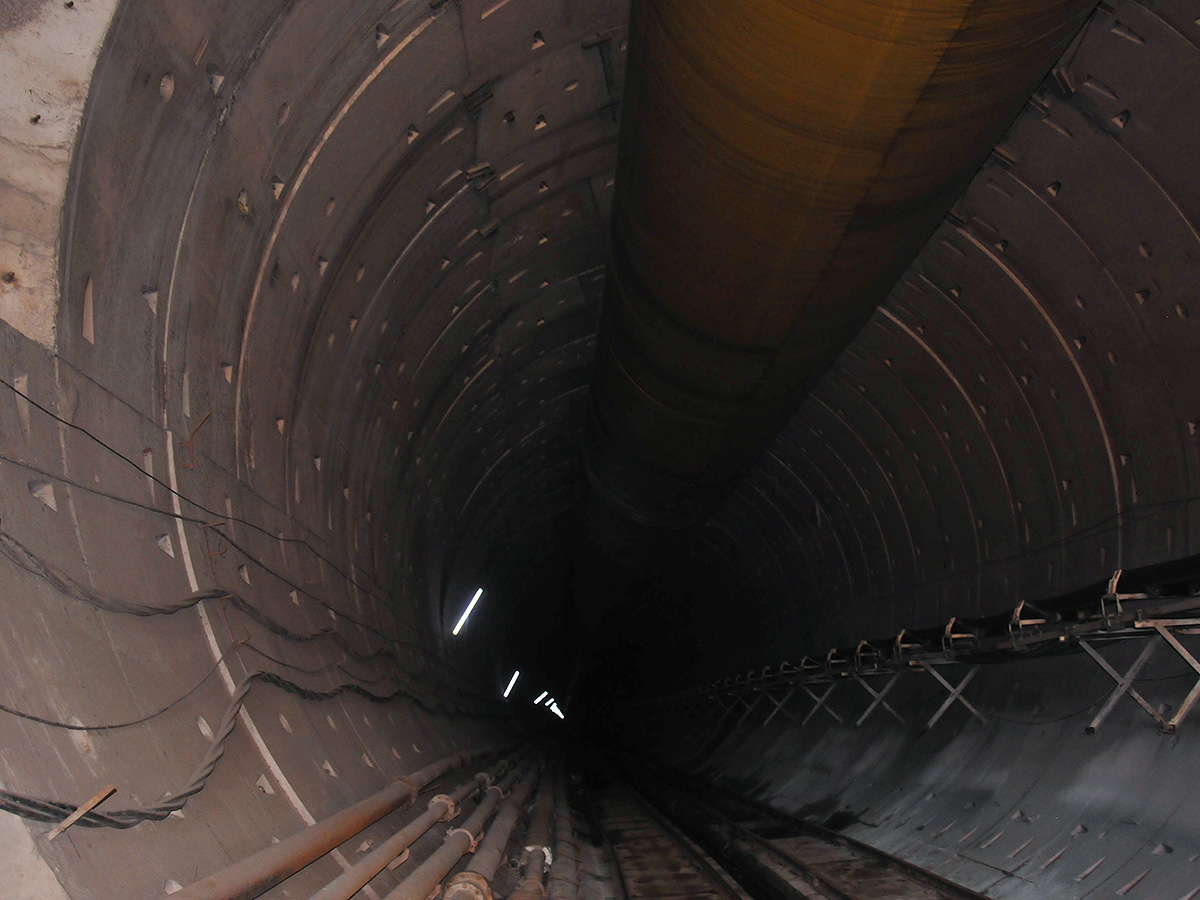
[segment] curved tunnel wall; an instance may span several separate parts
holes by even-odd
[[[1179,100],[1198,78],[1197,28],[1190,4],[1126,4],[1098,10],[878,311],[711,523],[713,544],[732,541],[740,549],[741,569],[777,626],[766,654],[741,657],[747,666],[893,636],[901,630],[942,625],[951,617],[984,616],[1107,581],[1113,572],[1196,555],[1197,402],[1190,353],[1196,338],[1194,273],[1200,256],[1200,205],[1188,161],[1200,137]]]
[[[337,809],[452,748],[483,743],[504,731],[472,689],[494,690],[510,660],[494,635],[517,629],[519,596],[558,565],[579,488],[578,451],[608,236],[627,12],[618,5],[504,2],[156,6],[130,1],[120,6],[93,77],[64,218],[57,338],[3,325],[6,394],[0,405],[7,631],[1,663],[12,707],[82,725],[130,721],[202,685],[161,717],[130,729],[67,731],[5,717],[2,779],[8,791],[78,800],[111,780],[129,807],[152,802],[191,773],[237,680],[264,667],[315,693],[351,684],[394,701],[382,706],[357,693],[320,701],[267,686],[253,689],[246,709],[256,731],[236,729],[212,782],[175,818],[123,832],[75,830],[44,853],[70,896],[150,895],[206,871]],[[690,550],[723,575],[679,598],[691,637],[664,660],[677,677],[697,678],[1010,607],[1105,580],[1112,571],[1196,554],[1191,518],[1195,409],[1188,360],[1200,200],[1191,168],[1198,31],[1188,3],[1101,7],[894,292]],[[499,602],[483,606],[460,673],[441,664],[440,641],[468,592],[483,579]],[[133,602],[167,606],[211,587],[219,596],[170,615],[134,617],[95,607]],[[637,627],[661,634],[660,610],[647,603]],[[16,260],[0,291],[18,292],[28,276]],[[144,863],[114,870],[113,848]]]
[[[377,4],[158,5],[132,2],[119,5],[93,74],[65,205],[56,345],[48,352],[15,328],[5,330],[4,560],[14,608],[5,645],[6,705],[47,719],[86,726],[129,722],[175,701],[168,711],[129,729],[72,731],[9,717],[5,723],[4,789],[25,796],[76,802],[111,781],[119,792],[106,808],[139,808],[182,786],[207,749],[234,688],[259,669],[288,684],[256,680],[211,781],[177,817],[119,832],[76,829],[43,853],[71,896],[154,896],[299,829],[443,755],[502,739],[512,728],[493,699],[508,656],[498,640],[528,571],[553,549],[555,524],[574,501],[575,461],[605,248],[627,12],[618,4]],[[441,640],[485,573],[489,598],[448,661]],[[290,892],[329,880],[336,858],[307,871]],[[108,867],[113,852],[142,860],[137,867]],[[33,278],[16,260],[9,291]]]
[[[1194,898],[1200,890],[1197,777],[1195,725],[1165,736],[1134,702],[1125,698],[1092,736],[1084,728],[1113,685],[1096,681],[1097,666],[1085,655],[1033,655],[1026,659],[980,667],[965,696],[985,722],[956,702],[932,727],[926,723],[948,695],[932,677],[918,669],[904,673],[886,697],[896,715],[882,708],[868,709],[873,697],[849,679],[837,684],[821,710],[808,717],[812,703],[801,695],[784,702],[789,714],[766,719],[773,707],[765,700],[738,722],[743,706],[723,717],[713,704],[700,716],[694,706],[654,708],[652,728],[637,734],[671,765],[696,771],[728,789],[835,829],[943,875],[986,896],[1018,898]],[[1195,673],[1170,653],[1156,656],[1138,680],[1138,688],[1158,710],[1177,708]],[[1123,673],[1135,659],[1138,644],[1100,647],[1107,659]],[[971,668],[959,665],[939,669],[957,686]]]

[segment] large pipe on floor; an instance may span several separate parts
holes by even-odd
[[[547,890],[549,900],[575,900],[578,892],[578,852],[575,840],[565,772],[561,768],[556,772],[555,781],[556,805],[554,819],[554,856],[548,877]]]
[[[442,845],[386,896],[385,900],[426,900],[439,886],[440,882],[461,858],[476,847],[482,835],[483,828],[502,799],[512,787],[518,777],[518,772],[512,772],[500,783],[489,787],[484,797],[474,811],[462,825],[448,830]]]
[[[853,337],[923,245],[1086,18],[1096,0],[758,0],[634,0],[608,268],[585,457],[597,520],[677,527],[702,521],[764,450],[805,395]]]
[[[405,778],[399,779],[375,794],[307,828],[173,894],[174,900],[252,900],[340,845],[389,813],[412,802],[423,787],[447,773],[497,750],[489,748],[450,756],[433,763]]]
[[[503,763],[490,773],[478,773],[473,780],[465,783],[449,795],[439,794],[430,800],[426,812],[416,818],[312,896],[311,900],[348,900],[391,863],[407,851],[409,847],[439,821],[450,821],[459,814],[459,805],[493,783],[505,771]]]
[[[549,847],[552,817],[554,810],[554,789],[551,775],[547,773],[543,779],[536,798],[526,839],[523,863],[523,877],[516,890],[510,895],[509,900],[544,900],[546,893],[544,885],[545,873],[551,862],[552,855]]]
[[[493,900],[492,882],[512,833],[524,812],[530,795],[537,781],[537,773],[535,769],[529,773],[514,789],[496,816],[485,837],[465,870],[453,876],[446,886],[444,894],[445,900]]]

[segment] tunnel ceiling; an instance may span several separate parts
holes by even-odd
[[[489,590],[471,646],[497,668],[538,652],[538,639],[578,627],[563,616],[581,480],[580,448],[608,248],[629,11],[619,2],[459,2],[122,5],[100,57],[75,160],[66,216],[58,354],[106,388],[132,413],[187,437],[212,474],[181,471],[184,486],[254,509],[270,531],[289,519],[335,545],[425,639],[440,640],[477,583]],[[1114,570],[1195,555],[1196,379],[1189,366],[1200,209],[1194,88],[1200,82],[1199,29],[1192,7],[1181,1],[1099,7],[877,312],[694,541],[670,554],[676,575],[640,586],[631,648],[654,670],[696,676],[1006,609],[1106,579]]]
[[[1187,359],[1196,339],[1194,274],[1200,261],[1200,182],[1189,164],[1200,142],[1189,88],[1200,75],[1200,29],[1193,5],[1183,3],[1101,5],[878,311],[803,406],[711,526],[715,537],[743,549],[742,568],[759,582],[749,596],[764,597],[763,640],[777,659],[794,653],[791,635],[804,634],[811,648],[843,646],[961,617],[1005,613],[1023,600],[1047,598],[1108,580],[1113,572],[1196,554],[1197,381]]]

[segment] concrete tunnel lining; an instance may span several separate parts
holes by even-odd
[[[239,727],[211,783],[176,817],[122,831],[72,829],[68,845],[38,845],[68,897],[158,894],[342,807],[455,747],[485,743],[507,727],[477,692],[497,694],[511,664],[501,634],[517,654],[539,603],[562,589],[607,243],[627,12],[620,4],[462,2],[438,5],[280,3],[251,8],[120,4],[96,64],[66,186],[72,116],[41,95],[7,97],[5,133],[28,143],[9,171],[24,176],[45,127],[53,127],[59,173],[43,193],[56,231],[54,184],[64,200],[56,329],[29,315],[31,290],[57,301],[44,215],[28,228],[18,175],[4,175],[2,254],[5,380],[22,391],[0,402],[2,530],[91,596],[164,604],[214,585],[242,599],[137,619],[98,610],[5,557],[7,638],[0,645],[7,704],[58,720],[94,723],[134,719],[189,691],[234,641],[250,639],[171,714],[123,732],[70,731],[4,718],[0,781],[16,793],[79,800],[110,780],[133,807],[176,787],[203,753],[232,681],[265,666],[316,692],[347,684],[403,698],[384,706],[356,693],[317,703],[271,688],[253,691],[246,706],[258,738]],[[630,689],[654,690],[966,617],[993,615],[1104,582],[1113,572],[1195,556],[1196,380],[1188,368],[1200,209],[1190,88],[1199,83],[1196,16],[1187,2],[1101,6],[889,297],[679,562],[693,571],[646,587],[619,668],[637,673]],[[837,757],[879,762],[897,809],[922,806],[905,734],[880,722],[874,735],[800,732],[777,728],[725,739],[709,770],[797,808],[813,801],[790,788]],[[1066,818],[1111,790],[1111,766],[1190,773],[1189,731],[1160,741],[1132,705],[1097,742],[1014,724],[994,739],[1029,755],[1079,753],[1092,763],[1031,791]],[[4,41],[59,72],[52,33],[78,40],[70,15],[88,16],[98,41],[104,8],[89,1],[74,12],[48,4]],[[1056,665],[1086,688],[1090,669],[1078,659],[980,682],[991,703],[1012,713],[1066,701],[1027,690]],[[946,760],[982,754],[981,770],[1003,779],[967,716],[926,737]],[[471,643],[445,647],[444,635],[477,582],[489,588]],[[957,851],[879,829],[880,841],[949,868],[966,865]],[[1065,886],[1051,866],[1040,883],[1083,896],[1129,883],[1128,866]],[[1128,826],[1129,865],[1159,845],[1158,826]],[[1183,893],[1193,886],[1182,849],[1156,883]],[[1163,801],[1149,780],[1123,812],[1134,819]],[[330,859],[300,876],[299,891],[337,874]],[[1181,801],[1173,847],[1188,846],[1190,797]],[[544,634],[566,641],[574,622],[547,617]],[[972,780],[947,762],[952,798]],[[560,661],[547,657],[544,675],[567,687]],[[800,762],[783,750],[797,741],[815,749]],[[851,784],[839,809],[862,809]]]

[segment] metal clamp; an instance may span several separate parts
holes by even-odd
[[[475,853],[479,842],[483,836],[482,830],[478,837],[474,835],[468,830],[462,827],[457,827],[448,830],[443,841],[447,841],[454,835],[460,833],[465,834],[468,838],[470,843],[466,853]]]
[[[458,811],[455,802],[449,795],[443,794],[436,794],[428,803],[428,809],[432,810],[435,804],[442,804],[446,806],[446,812],[442,814],[439,821],[446,822],[450,821],[458,815]]]
[[[544,871],[549,869],[553,863],[553,854],[549,847],[541,845],[528,845],[523,848],[528,853],[532,853],[536,851],[542,851],[544,860]]]

